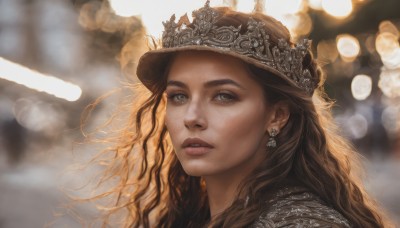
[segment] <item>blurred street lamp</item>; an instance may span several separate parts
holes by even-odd
[[[358,100],[364,100],[371,94],[372,88],[372,81],[370,77],[366,75],[358,75],[354,77],[351,84],[351,89],[353,97]]]
[[[350,62],[354,60],[358,55],[360,51],[360,45],[357,39],[353,36],[346,34],[344,35],[339,35],[337,38],[337,49],[343,60]]]
[[[52,95],[56,97],[64,99],[68,101],[75,101],[79,99],[82,93],[82,91],[80,87],[69,82],[67,82],[53,76],[45,75],[20,65],[12,62],[0,57],[0,78],[20,84],[32,89]]]
[[[322,4],[321,4],[324,11],[330,15],[340,19],[348,16],[352,13],[353,9],[352,0],[322,0]]]

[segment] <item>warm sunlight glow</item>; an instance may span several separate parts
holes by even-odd
[[[351,84],[351,89],[353,97],[358,100],[364,100],[371,94],[372,88],[372,82],[371,77],[370,77],[366,75],[358,75],[354,77]]]
[[[337,18],[344,18],[350,15],[353,9],[352,1],[350,0],[322,0],[322,7],[325,12]]]
[[[20,65],[9,61],[0,57],[0,78],[1,78],[20,84],[32,89],[50,94],[68,101],[75,101],[79,99],[82,93],[82,91],[80,87],[71,83],[67,82],[55,77],[42,74]]]
[[[146,4],[145,1],[131,0],[109,0],[110,5],[113,10],[114,10],[115,14],[124,17],[128,17],[132,16],[139,15],[141,14],[141,10],[143,6],[143,4]]]
[[[347,34],[343,35],[339,35],[337,38],[337,48],[339,53],[343,58],[344,56],[344,60],[350,60],[350,61],[354,60],[355,57],[357,57],[360,51],[360,45],[357,39],[357,38]]]
[[[255,7],[255,1],[243,0],[238,0],[236,6],[236,10],[239,10],[237,11],[248,13],[253,11]]]
[[[264,10],[266,14],[271,16],[280,21],[288,28],[295,41],[299,36],[304,35],[308,35],[312,28],[312,22],[310,17],[305,13],[303,11],[305,5],[303,0],[266,0],[264,7]]]
[[[308,4],[310,8],[311,7],[313,9],[317,10],[321,10],[322,8],[322,0],[308,0]]]
[[[285,14],[280,20],[289,30],[292,36],[295,40],[299,37],[297,36],[307,35],[311,32],[312,26],[312,21],[308,14],[304,13],[299,13],[295,14]]]
[[[266,0],[265,5],[265,10],[266,14],[274,16],[278,15],[291,14],[295,14],[301,11],[302,7],[302,0]]]
[[[146,28],[148,34],[153,36],[156,38],[161,38],[162,32],[164,28],[162,22],[166,21],[170,19],[171,15],[176,14],[176,21],[178,21],[180,17],[187,13],[189,20],[192,20],[192,11],[201,7],[204,6],[205,1],[191,0],[187,0],[183,1],[179,0],[169,0],[167,5],[164,0],[150,0],[143,3],[141,10],[141,18],[143,23]],[[223,6],[223,0],[215,0],[210,2],[210,6]]]

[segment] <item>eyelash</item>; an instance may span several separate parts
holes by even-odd
[[[219,103],[227,104],[235,101],[238,99],[236,95],[233,94],[228,92],[219,91],[213,96],[213,100],[215,100]],[[183,93],[181,92],[178,92],[174,93],[167,93],[167,100],[175,104],[182,104],[185,102],[181,100],[180,101],[178,100],[177,99],[178,96],[184,96],[187,100],[187,96]],[[221,100],[221,96],[223,96],[226,98],[222,98]],[[220,97],[219,99],[217,98]],[[182,97],[181,98],[182,100]]]
[[[216,97],[225,96],[225,99],[222,99],[221,102],[224,103],[229,103],[233,102],[237,100],[237,96],[227,92],[220,91],[214,96],[214,100]]]
[[[184,104],[182,103],[184,102],[180,101],[175,100],[177,96],[181,96],[181,95],[186,97],[187,96],[183,93],[170,93],[172,94],[167,94],[167,100],[175,104]]]

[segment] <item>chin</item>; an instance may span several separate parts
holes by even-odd
[[[186,169],[184,168],[185,173],[190,176],[199,177],[203,176],[204,174],[204,170],[193,169],[189,168]]]
[[[205,176],[206,175],[210,175],[209,168],[208,170],[203,166],[199,167],[197,164],[196,166],[190,165],[182,165],[183,169],[187,175],[197,177]]]

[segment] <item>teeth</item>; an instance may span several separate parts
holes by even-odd
[[[201,147],[201,145],[199,144],[190,144],[191,147]]]

